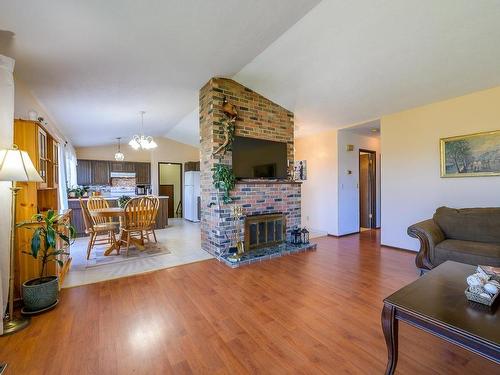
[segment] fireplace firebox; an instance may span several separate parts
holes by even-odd
[[[282,213],[272,213],[274,214],[253,215],[245,217],[245,247],[246,251],[259,248],[275,245],[284,242],[286,239],[286,216]]]

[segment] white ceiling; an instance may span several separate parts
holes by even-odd
[[[210,1],[149,2],[147,7],[134,1],[81,2],[33,1],[26,7],[26,1],[0,1],[0,26],[16,33],[17,74],[23,77],[45,105],[65,127],[65,131],[77,145],[102,143],[120,135],[125,136],[136,131],[137,112],[141,109],[147,110],[146,124],[150,130],[190,144],[198,144],[198,89],[212,76],[229,76],[296,113],[297,136],[377,119],[386,114],[500,85],[500,1],[492,0],[324,0],[306,14],[316,1]],[[82,134],[82,129],[93,129]]]
[[[197,105],[199,88],[213,76],[232,76],[310,10],[320,0],[151,0],[147,1],[127,0],[0,0],[0,29],[12,31],[15,35],[8,51],[0,51],[16,58],[16,76],[23,80],[57,121],[63,133],[77,146],[85,146],[110,143],[118,136],[126,137],[138,132],[139,110],[147,111],[145,118],[146,132],[154,135],[165,134]],[[6,44],[0,40],[0,48]]]
[[[299,136],[325,129],[337,128],[378,118],[382,115],[500,85],[500,1],[488,0],[477,1],[463,0],[324,0],[236,75],[236,80],[295,112]]]
[[[302,136],[323,130],[345,127],[378,119],[383,115],[500,85],[500,1],[486,0],[479,1],[461,0],[324,0],[232,78],[296,113],[296,136]],[[192,114],[172,130],[189,136],[193,143],[198,141],[198,119]],[[366,133],[366,129],[361,128],[357,130]]]
[[[380,120],[379,119],[375,120],[369,121],[368,122],[340,129],[344,131],[364,136],[371,137],[380,137]]]

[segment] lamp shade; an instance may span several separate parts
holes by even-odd
[[[32,162],[27,152],[19,150],[15,145],[13,149],[4,149],[0,150],[0,181],[17,181],[43,182],[42,178],[39,174]]]

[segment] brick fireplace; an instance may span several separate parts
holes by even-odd
[[[200,91],[199,105],[200,113],[200,142],[201,204],[202,208],[201,227],[202,248],[212,254],[221,255],[228,250],[235,235],[237,226],[231,215],[231,205],[242,205],[245,217],[255,217],[255,215],[283,215],[287,230],[282,235],[289,240],[291,231],[299,227],[301,219],[301,183],[290,181],[249,180],[238,181],[231,194],[233,204],[225,204],[220,201],[220,193],[214,188],[212,178],[214,165],[218,163],[232,166],[232,155],[229,150],[220,160],[211,154],[222,144],[224,136],[222,120],[224,116],[222,109],[224,97],[237,108],[238,115],[235,125],[235,135],[282,142],[286,142],[288,165],[294,165],[294,114],[233,80],[224,78],[212,78]],[[241,241],[245,239],[245,234],[241,234]]]
[[[245,217],[244,236],[245,240],[244,242],[246,251],[268,246],[273,246],[284,242],[286,234],[286,216],[282,213],[275,213],[271,214],[264,214],[248,216]]]

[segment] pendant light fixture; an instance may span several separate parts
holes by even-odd
[[[153,138],[150,136],[145,136],[144,133],[144,117],[145,111],[140,111],[141,119],[141,133],[138,135],[134,135],[130,141],[129,144],[135,150],[141,149],[146,150],[153,149],[157,147],[157,145]]]
[[[120,149],[120,145],[121,137],[117,137],[116,139],[118,140],[118,150],[115,154],[114,157],[116,161],[123,161],[125,157],[124,156]]]

